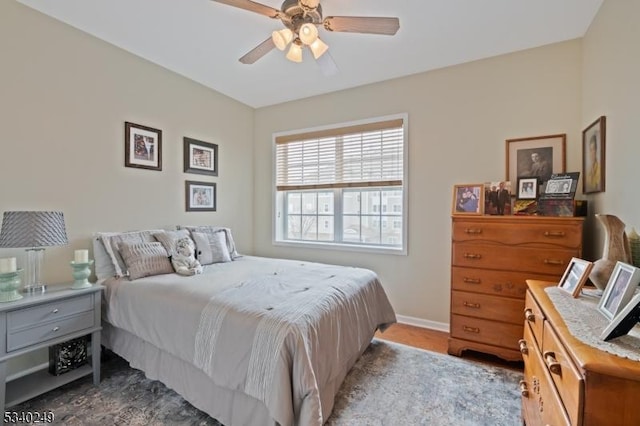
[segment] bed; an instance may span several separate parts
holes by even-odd
[[[103,302],[103,345],[127,360],[132,367],[142,370],[150,378],[158,380],[177,392],[193,405],[226,425],[322,425],[331,413],[335,396],[347,373],[368,345],[377,329],[383,330],[397,319],[376,274],[369,270],[299,261],[237,255],[230,232],[225,230],[231,261],[208,264],[201,275],[183,276],[171,272],[133,279],[113,273],[107,264],[117,262],[104,248],[118,249],[123,243],[111,244],[99,236],[94,239],[94,254],[99,281],[106,287]],[[221,228],[209,228],[209,235],[217,235]],[[152,240],[153,230],[142,239]]]

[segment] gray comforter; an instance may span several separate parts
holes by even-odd
[[[333,398],[345,374],[366,346],[374,330],[395,322],[395,314],[375,274],[369,270],[305,262],[253,257],[243,257],[231,262],[207,266],[203,275],[185,277],[174,274],[162,275],[131,281],[124,279],[107,280],[105,319],[114,326],[121,328],[197,367],[218,386],[246,393],[264,404],[275,422],[284,425],[322,425],[329,415],[333,406]]]

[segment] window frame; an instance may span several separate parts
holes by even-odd
[[[338,250],[381,254],[408,255],[408,195],[409,191],[408,172],[409,145],[408,140],[408,113],[399,114],[371,118],[362,120],[339,123],[323,126],[273,133],[272,138],[272,199],[273,205],[271,222],[272,228],[272,245],[288,247]],[[392,247],[383,245],[361,244],[328,241],[286,240],[286,227],[287,223],[285,201],[286,191],[278,191],[276,186],[277,176],[276,156],[277,152],[276,139],[279,137],[304,133],[329,130],[344,127],[369,124],[401,118],[403,130],[403,168],[402,191],[402,212],[398,216],[402,218],[402,246]],[[342,195],[342,191],[317,189],[313,192],[327,192],[334,191],[334,223],[342,222],[342,216],[338,217],[335,212],[339,211],[342,215]],[[385,212],[377,212],[381,215],[388,216],[397,216],[392,208]],[[363,190],[368,188],[364,185],[342,189]],[[320,213],[318,205],[316,215]]]

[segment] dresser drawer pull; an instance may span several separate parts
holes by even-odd
[[[58,308],[54,308],[56,309],[53,309],[52,313],[55,314],[59,312]]]
[[[480,254],[469,253],[465,253],[464,256],[464,258],[469,259],[481,259],[482,255]]]
[[[480,284],[481,282],[481,280],[480,279],[464,277],[463,280],[464,283],[475,284]]]
[[[480,234],[482,233],[482,229],[474,228],[466,228],[464,232],[467,234]]]
[[[545,237],[563,237],[565,236],[565,232],[561,231],[545,231],[544,234]]]
[[[53,332],[57,332],[60,328],[61,327],[57,326],[52,329]]]
[[[553,265],[563,265],[564,263],[563,261],[554,259],[544,259],[544,264]]]
[[[463,329],[465,332],[478,333],[480,332],[480,329],[475,327],[463,326]]]
[[[551,351],[546,351],[543,355],[546,364],[550,372],[554,374],[561,374],[561,364],[557,361],[555,357],[555,353]]]
[[[475,309],[479,309],[480,308],[480,304],[476,303],[466,302],[467,301],[463,302],[463,306],[466,307]]]
[[[524,380],[520,380],[519,385],[520,392],[522,397],[528,397],[529,395],[528,387],[526,381]]]
[[[533,309],[527,308],[524,311],[524,315],[526,320],[530,322],[535,322],[535,315],[532,310]]]
[[[520,339],[518,343],[519,343],[519,349],[522,354],[528,354],[528,349],[526,340],[522,339]]]

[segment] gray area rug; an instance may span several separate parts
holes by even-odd
[[[350,372],[337,395],[334,410],[326,425],[470,425],[520,425],[520,398],[517,388],[522,372],[413,348],[380,340],[374,340]],[[218,422],[192,406],[160,382],[147,379],[142,372],[129,367],[126,361],[114,355],[102,363],[102,381],[99,387],[94,387],[89,376],[14,407],[10,411],[54,411],[56,424],[65,425],[208,425],[220,426]]]

